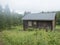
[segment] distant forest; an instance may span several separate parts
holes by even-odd
[[[14,12],[10,12],[9,6],[7,4],[4,9],[3,9],[1,5],[0,6],[0,31],[2,29],[9,28],[10,30],[11,26],[15,26],[23,24],[22,23],[22,16],[24,15],[20,14]]]
[[[10,12],[9,6],[7,4],[4,9],[3,9],[1,5],[0,6],[0,30],[3,29],[7,28],[10,29],[12,25],[13,26],[22,25],[22,21],[23,23],[22,19],[23,15],[21,14],[16,13],[14,12]],[[60,25],[60,11],[56,11],[56,18],[57,16],[56,20],[56,24],[59,25]],[[47,11],[47,13],[48,13],[48,12]]]

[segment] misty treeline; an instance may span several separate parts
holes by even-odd
[[[57,11],[56,14],[56,24],[59,25],[60,25],[60,11]]]
[[[7,4],[4,9],[3,9],[1,5],[0,6],[0,30],[3,29],[7,28],[11,28],[11,26],[21,25],[22,23],[22,17],[23,15],[13,12],[10,12],[10,10]]]

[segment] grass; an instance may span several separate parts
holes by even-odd
[[[12,29],[8,30],[6,30],[2,31],[2,38],[5,45],[60,45],[60,34],[59,30],[57,30],[58,29],[60,29],[59,27],[60,27],[60,26],[57,26],[56,25],[56,31],[54,32],[55,31],[51,32],[49,31],[47,32],[43,30],[39,31],[21,31],[19,30],[23,30],[22,26],[15,26],[17,27],[12,27]]]
[[[6,29],[4,30],[11,31],[22,31],[23,30],[23,26],[22,25],[20,26],[12,26],[11,29]]]
[[[60,25],[57,25],[55,31],[60,32]]]

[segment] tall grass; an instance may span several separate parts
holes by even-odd
[[[60,45],[60,33],[56,32],[52,32],[48,31],[50,32],[42,31],[36,31],[38,32],[34,31],[3,31],[2,34],[2,38],[4,41],[5,45]]]

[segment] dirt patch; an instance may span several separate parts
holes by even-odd
[[[1,40],[2,33],[0,31],[0,45],[4,45],[2,39]]]
[[[4,45],[2,41],[0,41],[0,45]]]

